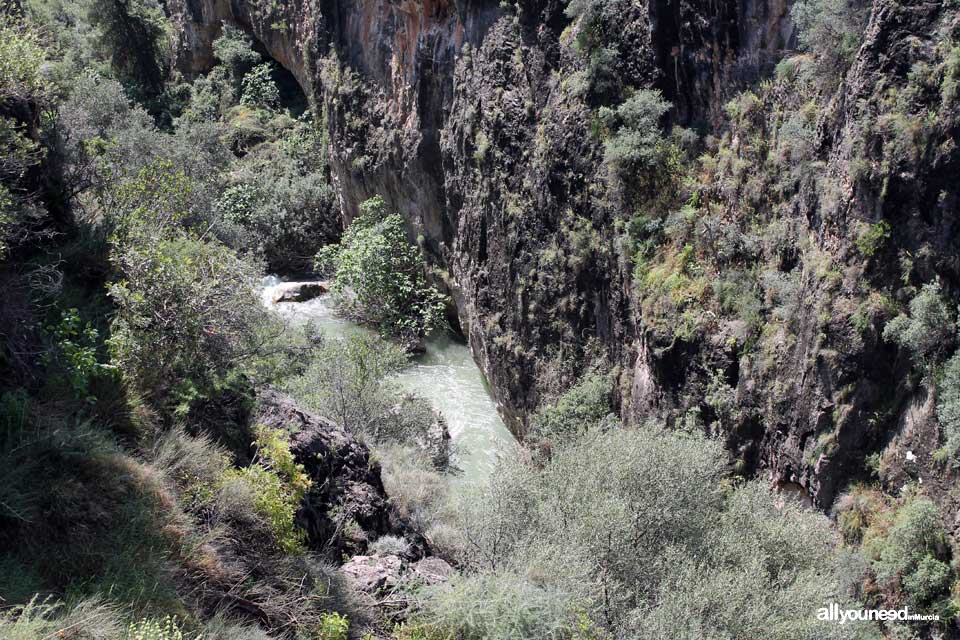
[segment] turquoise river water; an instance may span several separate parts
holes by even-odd
[[[510,451],[515,445],[515,440],[502,421],[480,370],[473,358],[467,345],[446,335],[439,335],[428,339],[425,353],[414,358],[412,365],[397,375],[396,380],[402,387],[427,399],[446,419],[454,445],[456,465],[464,472],[457,477],[460,482],[472,483],[485,480],[493,470],[498,457]],[[262,294],[264,304],[292,323],[310,321],[329,338],[338,338],[369,330],[336,315],[330,297],[325,295],[303,303],[273,303],[273,289],[283,281],[271,275],[264,279]]]

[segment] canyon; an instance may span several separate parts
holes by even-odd
[[[795,330],[771,358],[751,351],[749,333],[738,318],[716,316],[695,336],[677,336],[641,312],[628,255],[619,249],[629,197],[610,178],[596,128],[596,96],[573,87],[591,62],[576,45],[578,25],[555,0],[519,3],[361,0],[172,0],[167,5],[177,27],[178,67],[187,74],[201,74],[213,64],[212,44],[225,23],[240,27],[295,78],[307,96],[323,109],[333,179],[345,224],[356,215],[359,203],[377,194],[403,216],[430,264],[431,275],[455,301],[457,320],[511,430],[523,437],[527,418],[542,402],[572,384],[591,362],[602,362],[616,374],[616,407],[627,422],[655,418],[675,422],[694,410],[709,417],[713,410],[703,399],[717,370],[733,394],[734,416],[719,432],[740,472],[762,476],[826,509],[848,483],[866,475],[865,459],[873,452],[885,461],[880,479],[891,488],[920,477],[955,527],[958,500],[951,488],[955,474],[931,461],[939,439],[931,387],[911,374],[910,364],[883,337],[877,320],[860,336],[851,335],[844,318],[821,322],[818,317],[839,298],[856,308],[864,280],[897,288],[896,266],[858,256],[850,229],[887,218],[894,222],[890,253],[910,252],[914,278],[958,283],[956,193],[948,178],[957,168],[955,110],[932,133],[923,156],[893,170],[884,165],[885,139],[861,146],[862,123],[884,111],[884,87],[906,83],[913,65],[933,57],[938,35],[956,29],[938,2],[876,0],[864,6],[867,26],[852,66],[837,90],[823,89],[811,145],[823,182],[803,185],[777,203],[785,218],[836,265],[836,287],[829,291],[808,254],[784,258],[783,270],[798,273],[801,300],[789,322]],[[672,104],[669,123],[720,136],[727,101],[772,76],[778,62],[796,53],[797,38],[785,0],[648,2],[618,0],[604,27],[611,42],[609,72],[620,86],[657,88]],[[873,175],[855,174],[851,157],[862,150]],[[719,194],[720,205],[734,211],[743,193]],[[792,97],[780,93],[761,106],[769,114]]]

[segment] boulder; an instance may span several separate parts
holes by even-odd
[[[383,485],[380,465],[372,459],[368,447],[334,422],[304,410],[290,397],[268,388],[258,394],[254,422],[270,429],[282,430],[288,434],[291,452],[297,462],[303,466],[312,483],[297,513],[297,524],[306,531],[308,544],[312,549],[326,553],[331,560],[338,561],[344,556],[364,554],[370,541],[387,534],[405,538],[411,545],[411,559],[418,559],[427,554],[429,548],[425,538],[401,518],[390,502]]]
[[[410,565],[410,573],[412,577],[428,585],[433,585],[447,581],[455,572],[454,568],[447,562],[439,558],[431,556],[422,559]]]
[[[394,555],[378,556],[380,555],[366,556],[360,555],[352,558],[342,566],[339,570],[357,590],[372,594],[386,590],[391,590],[399,584],[404,568],[404,563],[398,556]]]
[[[422,585],[434,585],[447,581],[455,571],[449,564],[440,558],[428,557],[409,564],[399,556],[390,554],[386,555],[354,556],[339,569],[354,588],[372,595],[379,595],[393,590],[404,583],[414,583]]]
[[[328,287],[326,283],[318,282],[291,282],[278,285],[273,289],[272,300],[275,303],[288,302],[305,302],[311,300],[328,292]]]

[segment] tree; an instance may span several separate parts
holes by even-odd
[[[130,90],[134,98],[145,106],[155,117],[160,115],[163,107],[161,102],[170,68],[170,39],[166,22],[162,9],[156,0],[92,0],[89,19],[100,31],[100,45],[110,57],[114,71]]]
[[[118,276],[108,289],[117,309],[109,342],[114,362],[151,401],[170,401],[169,393],[212,384],[240,362],[255,355],[261,345],[256,332],[266,313],[255,298],[256,271],[221,243],[203,239],[192,229],[186,214],[191,191],[189,179],[162,161],[141,171],[136,178],[118,187],[115,202],[112,264]]]
[[[359,215],[346,230],[340,244],[325,246],[317,256],[317,267],[323,271],[332,272],[334,280],[333,289],[340,307],[357,320],[375,326],[385,333],[408,340],[413,340],[442,325],[446,299],[435,286],[429,285],[424,274],[424,265],[418,250],[407,241],[402,218],[396,214],[386,215],[383,199],[379,196],[362,203]]]

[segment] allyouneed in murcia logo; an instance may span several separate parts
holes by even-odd
[[[842,624],[852,621],[937,621],[941,618],[936,614],[918,614],[910,612],[908,606],[900,609],[844,609],[836,602],[817,610],[817,620],[835,622]]]

